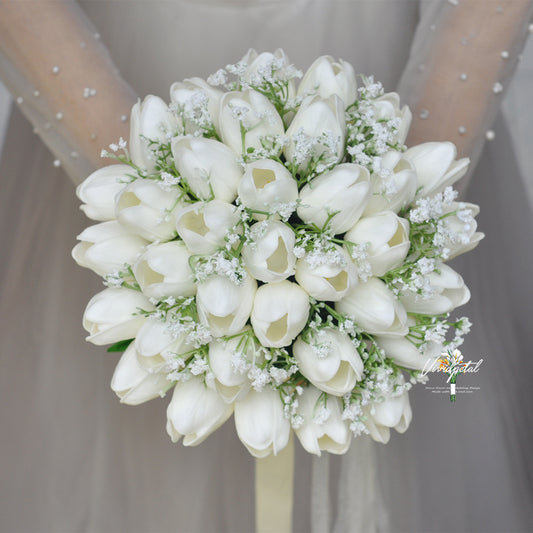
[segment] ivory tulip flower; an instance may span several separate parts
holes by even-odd
[[[240,285],[236,285],[226,277],[214,275],[198,285],[196,301],[200,320],[203,324],[209,327],[213,336],[218,337],[234,334],[242,330],[250,316],[258,283],[248,275]]]
[[[419,190],[418,189],[417,197],[429,196],[442,191],[446,187],[452,185],[466,174],[469,163],[469,158],[463,158],[456,161],[457,151],[455,145],[450,142],[428,142],[413,147],[409,149],[404,153],[404,157],[410,161],[416,170]]]
[[[475,248],[484,237],[483,232],[476,232],[477,224],[475,218],[479,212],[479,206],[469,203],[463,203],[453,202],[451,206],[445,209],[443,213],[449,215],[442,219],[446,232],[455,236],[446,243],[448,250],[448,255],[446,259],[449,260]],[[455,215],[450,213],[456,212]]]
[[[305,223],[314,224],[321,228],[328,222],[328,218],[333,215],[329,220],[329,226],[335,234],[344,233],[354,225],[362,214],[370,195],[370,176],[367,169],[357,164],[345,163],[337,166],[332,170],[320,175],[304,186],[300,192],[301,205],[297,210],[298,215]]]
[[[262,458],[272,454],[277,455],[288,443],[291,429],[289,421],[285,418],[279,392],[266,387],[261,393],[251,390],[244,399],[235,403],[235,426],[239,438],[254,457]]]
[[[407,256],[410,247],[409,232],[409,222],[405,219],[398,216],[391,211],[383,211],[381,213],[360,219],[345,235],[344,240],[359,244],[369,243],[369,247],[367,251],[368,255],[367,259],[371,266],[373,275],[379,277],[402,264]]]
[[[372,106],[377,120],[384,120],[399,119],[398,133],[396,138],[398,143],[402,144],[405,142],[412,119],[412,115],[408,106],[400,107],[400,98],[398,94],[393,92],[394,93],[387,93],[375,99]]]
[[[298,283],[309,295],[318,300],[325,301],[338,301],[344,297],[350,288],[354,287],[358,283],[357,273],[355,265],[345,250],[335,244],[340,260],[336,262],[313,264],[312,257],[305,257],[297,260],[295,276]]]
[[[284,129],[282,120],[273,104],[265,96],[253,90],[239,91],[225,93],[220,103],[220,118],[219,131],[222,141],[238,154],[246,153],[250,148],[258,150],[262,148],[262,139],[267,136],[283,135]],[[243,137],[241,127],[245,132]]]
[[[380,279],[373,277],[364,283],[360,283],[348,291],[344,298],[335,304],[336,310],[347,315],[356,322],[358,326],[368,333],[397,336],[404,336],[408,333],[407,320],[407,314],[405,309],[395,296]]]
[[[174,216],[173,212],[178,202],[179,192],[174,190],[164,191],[155,181],[148,179],[138,179],[131,183],[116,197],[116,215],[119,222],[149,241],[164,240],[172,240],[176,234]]]
[[[239,197],[243,205],[251,209],[268,213],[275,204],[285,204],[296,201],[298,197],[298,187],[296,182],[292,175],[284,166],[277,162],[270,159],[261,159],[247,165],[246,169],[238,188]],[[258,214],[254,214],[254,219],[264,219],[266,215]]]
[[[133,169],[128,165],[119,164],[106,166],[92,173],[77,187],[76,192],[77,196],[84,203],[80,207],[87,217],[94,220],[103,221],[113,220],[115,217],[115,198],[126,186],[130,180]]]
[[[263,346],[279,348],[290,345],[306,324],[310,307],[308,294],[297,284],[285,280],[277,283],[270,283],[260,286],[256,293],[251,314],[251,322],[254,332]]]
[[[429,368],[432,362],[438,359],[438,358],[444,350],[442,343],[430,342],[427,343],[427,347],[424,353],[420,353],[416,346],[404,337],[388,337],[376,336],[375,339],[378,346],[384,350],[387,357],[392,359],[399,365],[409,369],[422,370],[425,368]]]
[[[134,275],[145,296],[161,299],[169,296],[180,297],[191,296],[195,294],[196,290],[193,273],[189,264],[190,254],[184,242],[178,241],[172,241],[167,243],[155,244],[147,248],[143,255],[138,259],[133,268]]]
[[[301,170],[306,170],[312,156],[316,157],[327,152],[326,160],[337,163],[342,159],[344,152],[344,144],[346,132],[346,127],[344,111],[344,103],[336,94],[324,99],[317,96],[310,96],[303,101],[287,130],[286,135],[290,142],[284,147],[284,153],[287,160]],[[302,136],[311,140],[314,145],[310,153],[305,146],[308,142],[301,143],[298,139]],[[323,143],[327,139],[331,146],[327,147]]]
[[[285,224],[274,219],[253,224],[250,229],[250,235],[253,240],[244,245],[242,252],[242,259],[247,269],[254,278],[264,282],[274,282],[283,280],[294,274],[296,259],[294,252],[295,238],[294,231]]]
[[[250,382],[247,376],[246,372],[239,372],[235,367],[233,360],[236,354],[242,353],[244,357],[250,356],[250,362],[253,358],[253,354],[246,353],[245,347],[240,345],[242,342],[242,337],[236,337],[227,341],[216,339],[209,343],[209,366],[215,378],[215,387],[220,396],[228,403],[232,403],[237,400],[243,398],[247,393],[250,387]]]
[[[450,312],[454,309],[468,302],[470,298],[470,292],[462,277],[450,267],[442,263],[438,268],[440,272],[434,272],[427,274],[432,292],[428,297],[423,297],[411,291],[405,291],[400,298],[403,305],[408,312],[434,315],[438,315]]]
[[[354,70],[351,64],[340,59],[337,63],[332,56],[321,56],[312,63],[302,79],[298,87],[298,96],[305,96],[314,94],[318,94],[321,98],[325,99],[332,95],[336,94],[343,102],[345,107],[349,106],[357,99],[357,84]]]
[[[114,272],[122,270],[125,264],[132,265],[148,243],[145,239],[131,232],[116,221],[108,221],[87,228],[77,237],[81,242],[76,245],[72,251],[72,256],[79,265],[90,269],[103,277]]]
[[[176,226],[178,234],[183,240],[192,254],[211,254],[225,245],[225,235],[239,222],[239,216],[234,205],[218,200],[202,203],[195,203],[176,210]]]
[[[239,182],[243,174],[243,170],[238,162],[236,153],[224,144],[216,140],[201,137],[186,136],[173,139],[171,146],[176,168],[181,176],[185,179],[194,194],[203,200],[209,200],[213,194],[216,199],[231,203],[235,199]]]
[[[175,388],[172,399],[167,409],[167,431],[173,443],[177,442],[183,435],[183,445],[188,446],[195,446],[204,441],[210,434],[221,426],[231,415],[234,407],[224,402],[218,393],[207,387],[199,377],[193,377],[187,381],[178,383]]]
[[[306,343],[300,336],[293,345],[293,353],[297,361],[301,373],[318,389],[334,396],[341,396],[351,391],[354,387],[357,381],[361,379],[364,369],[363,363],[357,351],[348,335],[332,328],[324,328]]]
[[[295,431],[303,447],[308,452],[320,456],[322,450],[335,454],[343,454],[347,452],[351,442],[351,434],[347,421],[342,419],[342,400],[336,397],[329,396],[324,400],[319,399],[322,393],[314,387],[307,387],[299,399],[299,411],[304,420],[303,424]]]
[[[417,186],[417,179],[415,170],[411,162],[405,158],[401,152],[394,151],[390,151],[383,155],[381,161],[380,174],[375,173],[371,175],[370,179],[371,183],[371,195],[362,216],[367,216],[387,210],[397,213],[401,209],[411,203],[415,197]]]
[[[408,428],[412,418],[412,413],[407,392],[405,392],[399,396],[393,397],[380,403],[372,404],[363,408],[363,411],[368,419],[364,422],[373,440],[386,444],[390,438],[390,428],[393,428],[400,433],[404,433]]]
[[[135,104],[132,109],[130,119],[130,136],[129,149],[132,162],[137,166],[145,169],[151,172],[155,169],[155,163],[153,155],[149,145],[149,141],[157,141],[163,143],[167,142],[174,133],[177,128],[177,124],[175,118],[164,101],[160,98],[149,94],[142,103],[140,101]]]
[[[164,396],[167,391],[173,384],[167,379],[166,374],[149,372],[140,365],[137,359],[137,355],[133,342],[126,350],[120,359],[115,369],[111,382],[111,388],[117,395],[120,399],[122,403],[130,405],[138,405],[145,402],[160,396]]]
[[[135,337],[146,318],[137,314],[141,308],[146,311],[154,310],[153,306],[144,295],[137,291],[123,288],[108,288],[92,297],[86,308],[83,318],[83,326],[89,334],[86,340],[97,345],[109,344]]]
[[[181,82],[176,82],[171,85],[170,90],[170,94],[171,102],[184,110],[185,117],[189,114],[196,116],[199,111],[206,111],[208,116],[203,116],[199,119],[206,122],[207,127],[210,121],[217,128],[218,124],[220,101],[224,93],[210,85],[204,80],[198,77],[194,77]],[[194,122],[186,121],[185,128],[187,133],[194,133],[200,129]]]

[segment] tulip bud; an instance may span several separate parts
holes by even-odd
[[[192,271],[189,262],[190,255],[185,244],[180,241],[172,241],[166,243],[151,245],[134,265],[133,270],[136,279],[143,292],[146,296],[161,299],[168,296],[181,297],[192,296],[197,292]]]
[[[203,324],[209,327],[213,336],[218,337],[234,334],[242,330],[250,316],[257,286],[256,280],[247,276],[240,285],[236,285],[226,277],[214,275],[198,285],[196,301],[200,320]]]
[[[175,388],[172,399],[167,410],[167,432],[171,438],[172,442],[176,442],[184,435],[183,445],[188,446],[195,446],[204,441],[208,436],[222,425],[231,415],[234,407],[224,402],[216,392],[206,387],[201,378],[193,377],[187,381],[178,383]]]
[[[131,179],[130,175],[134,172],[130,165],[114,165],[106,166],[92,173],[77,187],[76,192],[77,196],[84,204],[80,207],[86,216],[94,220],[102,221],[113,220],[115,217],[115,198],[126,186]]]
[[[331,261],[326,256],[326,261],[322,261],[312,253],[297,261],[295,277],[300,286],[302,286],[309,295],[318,300],[323,301],[338,301],[343,298],[350,288],[355,286],[358,282],[356,269],[355,265],[345,250],[338,245],[334,245],[337,252],[335,260]]]
[[[393,151],[389,151],[381,157],[379,171],[372,174],[370,178],[371,184],[371,195],[362,216],[367,216],[387,210],[397,213],[401,209],[412,202],[415,197],[417,186],[417,178],[415,170],[410,161],[405,158],[401,152]]]
[[[283,135],[284,129],[282,120],[273,104],[263,95],[253,90],[239,91],[225,93],[221,101],[219,130],[222,141],[238,154],[245,154],[251,149],[262,150],[262,139],[266,136]]]
[[[135,261],[148,242],[139,236],[131,232],[116,221],[109,221],[88,227],[77,237],[81,242],[76,245],[72,251],[72,256],[79,265],[88,268],[103,277],[114,272],[122,270],[125,264],[130,265]]]
[[[132,108],[130,120],[130,136],[129,149],[132,162],[137,166],[145,169],[151,172],[155,170],[155,163],[153,154],[149,146],[149,141],[155,141],[166,144],[177,128],[177,124],[173,115],[168,108],[167,104],[160,98],[152,95],[147,95],[142,103],[139,101]]]
[[[262,458],[272,454],[276,455],[288,444],[290,433],[290,423],[284,416],[283,405],[278,391],[266,387],[261,393],[251,390],[244,399],[235,403],[235,426],[239,438],[254,457]]]
[[[243,205],[251,209],[268,213],[275,204],[285,204],[296,201],[298,197],[298,187],[296,182],[292,175],[283,165],[270,159],[261,159],[247,165],[246,170],[238,187],[239,197]],[[254,214],[254,219],[263,219],[267,216],[263,214]]]
[[[239,216],[234,205],[218,200],[202,203],[195,203],[176,210],[176,226],[178,234],[183,240],[192,254],[211,254],[225,245],[225,235],[239,222]]]
[[[285,280],[277,283],[270,283],[260,286],[256,293],[251,314],[251,322],[256,335],[263,346],[279,348],[290,345],[306,324],[310,310],[309,297],[305,291],[297,284]]]
[[[172,143],[172,152],[177,170],[182,177],[186,179],[187,183],[194,194],[202,200],[209,200],[214,193],[214,198],[230,203],[236,198],[238,185],[243,173],[242,169],[238,162],[236,153],[224,144],[216,140],[200,137],[187,136],[175,138]]]
[[[304,420],[303,424],[295,431],[303,447],[308,452],[320,456],[322,450],[336,454],[345,454],[350,446],[351,436],[347,422],[342,419],[342,400],[338,398],[329,396],[324,399],[321,392],[313,387],[307,387],[299,398],[299,411]]]
[[[412,413],[407,392],[405,392],[399,396],[392,397],[382,402],[373,404],[362,409],[367,418],[365,423],[373,440],[386,444],[390,438],[390,428],[393,428],[400,433],[404,433],[407,429],[412,419]]]
[[[138,315],[139,309],[150,311],[154,309],[153,305],[138,291],[122,288],[108,288],[92,297],[88,304],[83,317],[83,326],[89,334],[86,340],[97,345],[103,345],[133,338],[146,319],[144,316]]]
[[[357,98],[357,84],[354,70],[351,64],[341,59],[337,62],[330,56],[321,56],[313,62],[305,74],[298,87],[298,96],[304,96],[318,94],[321,98],[325,99],[332,95],[336,94],[343,102],[345,107],[349,107]]]
[[[172,382],[167,379],[165,374],[157,373],[151,373],[144,369],[139,363],[137,359],[137,355],[133,342],[126,350],[120,359],[115,369],[111,382],[111,388],[117,395],[120,399],[122,403],[130,405],[138,405],[145,402],[160,396],[164,396],[167,390],[172,386]]]
[[[469,158],[463,158],[456,161],[457,151],[455,145],[450,142],[428,142],[413,147],[409,149],[404,153],[404,157],[411,162],[415,169],[417,176],[419,190],[416,197],[423,197],[433,195],[444,190],[448,186],[452,185],[466,174],[469,162]]]
[[[299,217],[308,224],[314,224],[321,228],[329,221],[329,226],[335,234],[344,233],[354,225],[362,214],[370,195],[370,176],[368,170],[358,164],[345,163],[337,166],[332,170],[320,175],[304,186],[300,193],[301,204],[297,211]]]
[[[242,256],[245,266],[253,277],[264,282],[275,282],[285,279],[294,273],[296,258],[294,253],[295,237],[293,230],[281,222],[272,220],[255,223],[250,229],[251,242],[247,242],[242,251]]]
[[[345,314],[355,321],[360,328],[368,333],[398,336],[405,336],[408,332],[406,311],[395,296],[387,287],[384,282],[377,278],[370,278],[367,282],[359,284],[348,291],[344,298],[335,304],[336,311]]]
[[[423,353],[411,342],[408,339],[400,337],[388,337],[376,336],[375,340],[379,347],[384,350],[386,356],[394,360],[394,362],[403,367],[418,370],[422,370],[429,368],[432,363],[437,360],[444,350],[442,343],[428,342],[426,348]]]
[[[174,190],[164,191],[155,181],[148,179],[138,179],[131,183],[116,197],[116,213],[118,221],[122,224],[150,241],[173,239],[176,235],[174,217],[172,213],[178,202],[179,192]]]
[[[479,206],[469,203],[462,203],[454,202],[449,206],[444,209],[443,215],[448,215],[441,219],[444,228],[444,232],[448,237],[446,244],[447,250],[447,261],[463,253],[467,252],[475,248],[484,236],[482,232],[476,232],[477,227],[477,223],[474,217],[479,213]],[[450,213],[457,212],[454,214]]]
[[[301,373],[318,389],[334,396],[341,396],[351,391],[354,387],[357,381],[361,379],[364,369],[362,361],[354,345],[348,335],[332,328],[323,328],[307,342],[300,337],[294,342],[293,351]]]
[[[383,276],[387,272],[401,265],[404,261],[410,248],[409,233],[409,222],[390,211],[385,211],[378,214],[360,219],[351,230],[346,233],[344,240],[358,244],[369,243],[367,251],[368,255],[367,259],[371,266],[373,275],[377,277]]]
[[[441,264],[438,268],[439,272],[435,271],[427,275],[430,286],[430,293],[423,297],[412,291],[406,291],[401,295],[400,299],[403,305],[408,312],[432,315],[438,315],[450,312],[454,309],[468,302],[470,298],[470,292],[463,279],[460,275],[447,265]]]
[[[398,94],[393,92],[394,93],[387,93],[375,99],[372,106],[373,108],[376,120],[381,121],[396,119],[399,119],[399,123],[398,132],[396,138],[396,142],[402,144],[405,142],[412,119],[412,115],[408,106],[400,107],[400,98]]]

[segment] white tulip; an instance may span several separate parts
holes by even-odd
[[[278,391],[266,387],[261,393],[251,390],[244,399],[235,403],[235,426],[239,438],[254,457],[262,458],[272,454],[277,455],[288,443],[291,429],[289,421],[284,417],[283,405]]]
[[[316,265],[312,254],[305,256],[297,261],[295,276],[297,281],[305,290],[309,295],[318,300],[323,301],[338,301],[343,298],[350,288],[354,287],[358,281],[356,267],[346,251],[337,245],[334,245],[337,252],[337,256],[338,260],[330,262],[318,262]]]
[[[176,330],[176,325],[171,322],[166,322],[152,318],[145,321],[139,330],[135,339],[135,347],[139,364],[146,370],[150,372],[160,372],[168,365],[169,361],[174,356],[184,354],[194,349],[192,345],[187,342],[187,334]]]
[[[392,211],[396,213],[401,209],[412,202],[415,197],[417,186],[417,179],[415,170],[410,161],[405,158],[401,152],[393,151],[389,151],[382,156],[380,163],[380,171],[371,175],[370,179],[371,183],[371,195],[362,216],[372,215],[385,210]]]
[[[243,205],[251,209],[268,213],[275,204],[284,204],[295,202],[298,197],[298,188],[297,183],[290,172],[285,167],[279,163],[270,159],[261,159],[247,165],[246,169],[238,188],[239,197]],[[264,219],[267,215],[259,214],[254,214],[254,219]]]
[[[342,454],[346,453],[350,445],[352,433],[349,429],[347,421],[342,419],[342,400],[336,397],[329,396],[324,401],[320,398],[322,393],[314,387],[307,387],[299,398],[299,412],[304,420],[303,424],[295,431],[303,447],[308,452],[320,456],[322,450],[335,454]]]
[[[148,242],[139,236],[133,233],[116,221],[109,221],[88,227],[76,238],[81,241],[72,249],[72,256],[79,265],[90,269],[101,276],[104,276],[123,269],[125,264],[129,265],[133,264]]]
[[[345,314],[355,321],[360,328],[371,334],[377,334],[397,336],[405,336],[408,332],[406,311],[395,295],[388,289],[384,282],[377,278],[373,277],[349,290],[343,299],[336,303],[335,307],[338,312]]]
[[[135,171],[128,165],[118,164],[103,167],[89,175],[76,189],[76,193],[78,197],[84,204],[80,207],[87,217],[95,220],[102,221],[113,220],[115,217],[115,197],[126,187],[127,183],[131,181],[131,176]]]
[[[237,354],[242,353],[244,357],[248,357],[245,347],[241,345],[243,337],[236,337],[226,341],[216,339],[209,343],[209,365],[215,379],[215,387],[220,396],[228,403],[232,403],[237,400],[244,397],[250,388],[250,381],[248,380],[246,372],[241,372],[237,370],[233,362],[234,358]],[[253,360],[253,353],[249,359]]]
[[[393,397],[382,402],[363,407],[363,411],[367,419],[365,423],[373,440],[386,444],[390,438],[390,428],[393,428],[400,433],[404,433],[408,428],[412,418],[412,413],[407,392],[405,392],[399,396]]]
[[[237,161],[237,155],[226,145],[216,140],[200,137],[187,136],[174,138],[171,146],[176,168],[181,176],[186,180],[193,193],[202,200],[209,200],[212,195],[219,200],[231,203],[237,195],[237,188],[243,173],[241,166]]]
[[[462,203],[454,202],[443,210],[443,214],[448,215],[441,219],[445,229],[444,233],[451,236],[446,243],[446,247],[448,251],[447,260],[451,259],[461,254],[469,251],[475,248],[484,237],[483,232],[476,232],[477,224],[475,218],[479,212],[479,206],[469,203]],[[450,213],[457,212],[454,214]]]
[[[221,101],[219,131],[222,141],[238,154],[245,154],[251,148],[258,150],[262,148],[262,139],[267,136],[283,135],[284,129],[282,120],[273,104],[263,95],[253,90],[226,92]],[[242,127],[245,131],[244,138],[241,131]]]
[[[304,186],[300,192],[301,205],[297,210],[298,215],[305,223],[314,224],[321,228],[325,225],[331,215],[329,226],[335,234],[344,233],[354,225],[362,214],[370,195],[370,176],[368,170],[357,164],[345,163],[337,166],[332,170],[320,175]]]
[[[307,321],[310,307],[308,294],[297,284],[285,280],[277,283],[270,283],[260,286],[256,293],[251,314],[251,322],[256,335],[263,346],[280,348],[285,346],[289,346],[304,327]]]
[[[175,388],[172,399],[167,409],[167,432],[171,438],[172,442],[176,442],[184,435],[183,445],[188,446],[195,446],[204,441],[208,436],[222,425],[231,415],[234,407],[224,402],[218,393],[207,387],[199,377],[192,377],[190,380],[178,383]]]
[[[463,279],[460,275],[447,265],[443,264],[438,266],[439,272],[433,272],[427,275],[429,281],[431,293],[426,296],[421,296],[411,291],[406,291],[401,295],[400,299],[403,305],[408,312],[432,315],[438,315],[450,312],[454,309],[468,302],[470,298],[470,292]]]
[[[202,203],[198,202],[176,210],[176,228],[179,235],[183,240],[192,254],[211,254],[225,245],[225,235],[239,222],[239,216],[234,205],[218,200]]]
[[[293,353],[298,363],[300,371],[317,389],[336,396],[341,396],[351,391],[354,387],[357,381],[361,379],[364,369],[363,363],[353,343],[348,335],[332,328],[324,328],[306,343],[300,336],[293,345]]]
[[[396,137],[396,141],[401,144],[405,142],[412,119],[412,115],[408,106],[400,107],[400,98],[398,94],[393,92],[394,93],[387,93],[375,99],[372,105],[376,120],[386,120],[399,119],[399,123],[398,132]]]
[[[330,56],[321,56],[314,61],[305,74],[298,87],[298,96],[304,96],[312,94],[318,94],[321,98],[325,99],[334,94],[341,98],[346,108],[348,107],[357,99],[357,84],[354,70],[351,64],[341,59],[337,62]]]
[[[404,157],[410,161],[416,170],[419,190],[416,197],[422,197],[429,196],[442,191],[448,186],[452,185],[466,174],[469,163],[469,158],[463,158],[456,161],[457,151],[455,145],[450,142],[428,142],[413,147],[409,149],[404,153]]]
[[[175,132],[177,125],[175,118],[164,101],[160,98],[152,95],[147,95],[142,103],[140,101],[135,104],[132,109],[130,119],[130,135],[129,150],[132,161],[138,167],[143,168],[151,172],[155,169],[155,163],[153,155],[149,145],[149,141],[156,141],[162,143],[167,142]]]
[[[196,289],[193,272],[189,264],[190,254],[185,244],[180,241],[172,241],[167,243],[155,244],[147,248],[143,255],[138,259],[133,268],[134,275],[145,296],[161,299],[168,296],[183,297],[195,295]]]
[[[252,240],[247,242],[242,249],[242,259],[247,269],[254,278],[264,282],[273,282],[285,279],[294,274],[296,259],[294,252],[295,238],[294,231],[284,223],[272,219],[254,224],[250,228],[250,236]]]
[[[394,362],[403,367],[411,369],[420,370],[426,368],[441,355],[444,350],[443,344],[432,341],[428,343],[423,353],[411,342],[404,337],[386,337],[376,336],[375,340],[379,347],[384,350],[386,356],[394,360]]]
[[[339,163],[344,155],[344,145],[346,130],[344,103],[336,94],[325,99],[315,96],[307,97],[301,104],[286,133],[289,142],[284,149],[285,158],[303,172],[307,168],[312,157],[317,157],[323,154],[327,161],[333,163]],[[311,152],[308,151],[309,137],[313,145]],[[298,140],[302,136],[306,139],[303,143]],[[325,146],[324,142],[328,142],[331,146]]]
[[[137,291],[123,288],[107,288],[91,298],[86,308],[83,318],[83,326],[89,334],[86,340],[97,345],[103,345],[133,338],[146,319],[145,317],[137,314],[139,310],[152,311],[154,307],[143,294]]]
[[[200,112],[206,111],[208,116],[202,116],[201,119],[206,121],[208,126],[210,121],[217,128],[218,124],[220,101],[224,93],[210,85],[204,80],[198,77],[194,77],[183,81],[173,83],[170,88],[170,94],[171,102],[183,110],[186,116],[189,114],[195,116]],[[186,126],[187,133],[194,133],[199,130],[196,121],[187,121]]]
[[[213,336],[218,337],[235,334],[244,327],[250,315],[258,283],[248,275],[240,285],[236,285],[226,277],[213,275],[198,285],[196,301],[200,320],[203,324],[209,327]]]
[[[175,190],[167,191],[162,189],[155,181],[148,179],[138,179],[131,183],[116,197],[116,215],[119,222],[150,241],[163,240],[172,240],[176,234],[173,211],[178,204],[179,192]]]
[[[130,405],[138,405],[157,397],[164,396],[167,391],[173,384],[167,379],[165,374],[148,372],[139,363],[137,359],[137,355],[133,342],[126,350],[120,359],[115,369],[111,382],[111,388],[117,395],[120,399],[122,403]]]
[[[391,211],[384,211],[378,214],[360,219],[351,230],[345,234],[344,240],[359,244],[369,243],[367,251],[368,255],[367,259],[372,269],[372,275],[379,277],[402,264],[407,256],[410,247],[409,234],[409,223],[406,219],[399,217]]]

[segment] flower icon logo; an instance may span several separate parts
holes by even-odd
[[[455,390],[457,375],[460,373],[465,371],[468,365],[463,360],[463,356],[458,348],[453,350],[450,349],[446,352],[441,354],[441,356],[438,361],[439,365],[439,370],[449,375],[448,381],[450,384],[450,402],[456,402],[456,395]]]

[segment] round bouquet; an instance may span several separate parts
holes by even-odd
[[[431,142],[406,149],[404,143],[412,115],[395,93],[387,93],[371,78],[361,77],[358,86],[352,65],[328,56],[318,58],[303,76],[281,51],[258,54],[252,49],[238,63],[224,67],[206,80],[193,78],[172,84],[169,105],[154,95],[132,107],[129,146],[122,138],[102,154],[118,161],[91,174],[76,190],[86,215],[99,222],[83,231],[73,252],[74,260],[102,276],[107,287],[90,300],[83,319],[90,343],[112,345],[108,351],[124,351],[110,384],[123,403],[138,404],[173,391],[167,410],[167,430],[172,440],[196,446],[234,414],[237,435],[253,456],[260,457],[283,450],[293,429],[306,451],[320,456],[321,450],[339,454],[347,452],[352,438],[368,432],[376,441],[388,442],[391,427],[403,433],[412,417],[407,393],[445,349],[459,345],[471,325],[467,318],[450,319],[449,313],[471,296],[461,277],[444,262],[474,247],[483,236],[475,231],[478,206],[458,202],[451,185],[467,172],[468,159],[456,160],[456,148],[449,142]]]

